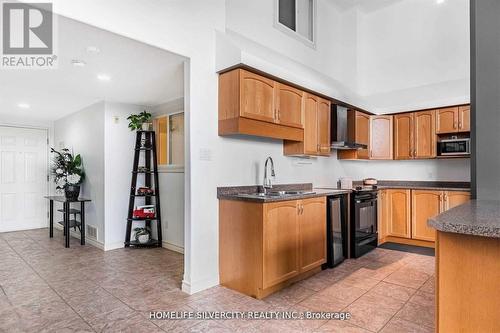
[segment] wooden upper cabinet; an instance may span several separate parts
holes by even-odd
[[[458,107],[451,107],[447,108],[443,108],[436,111],[436,133],[439,134],[454,133],[458,131]]]
[[[463,105],[465,106],[460,106],[458,112],[458,131],[461,132],[470,132],[470,105]]]
[[[470,132],[470,105],[464,105],[460,106],[438,109],[436,112],[436,134],[445,134],[461,132]]]
[[[470,196],[471,198],[470,192],[462,191],[445,191],[444,194],[444,209],[445,211],[455,207],[461,205],[470,201]]]
[[[319,266],[326,262],[326,197],[321,197],[302,200],[298,202],[299,206],[299,213],[298,217],[299,225],[299,245],[300,271],[306,271]]]
[[[399,114],[394,116],[394,157],[396,160],[407,159],[411,159],[413,154],[413,133],[414,113],[405,113],[403,114]]]
[[[275,101],[275,83],[274,81],[253,73],[243,70],[242,69],[240,78],[241,82],[241,99],[240,116],[253,119],[269,122],[275,122],[276,118]]]
[[[432,217],[437,215],[444,211],[443,200],[444,195],[442,191],[412,190],[412,239],[415,239],[427,241],[435,241],[435,230],[427,225],[427,220]]]
[[[370,159],[379,160],[377,159],[389,160],[393,159],[393,116],[370,116],[370,144],[369,142],[370,150]]]
[[[276,83],[276,122],[283,125],[295,127],[299,128],[303,128],[303,91],[280,83]]]
[[[414,143],[413,158],[420,159],[427,159],[436,157],[436,140],[437,142],[435,127],[435,110],[430,110],[428,111],[414,112]]]
[[[318,150],[317,148],[319,139],[318,134],[318,97],[310,94],[306,94],[305,101],[305,106],[304,111],[305,117],[304,121],[305,125],[304,132],[304,153],[307,155],[313,155],[317,154]]]
[[[319,98],[318,107],[318,134],[319,154],[325,156],[330,156],[331,137],[330,133],[331,129],[330,127],[331,121],[331,102],[325,99]]]
[[[303,141],[302,91],[280,83],[268,78],[243,69],[236,69],[219,74],[219,117],[218,122],[219,136],[241,134],[296,141]]]
[[[411,191],[406,189],[391,189],[386,191],[387,209],[387,235],[405,238],[411,238]]]
[[[291,278],[299,273],[299,253],[297,250],[299,246],[298,211],[298,206],[297,201],[284,201],[264,205],[263,244],[263,288],[267,288]]]
[[[369,147],[370,135],[370,115],[357,111],[355,111],[355,137],[356,143],[368,145],[368,149],[361,149],[357,151],[358,157],[360,159],[369,159],[369,153],[370,145]]]
[[[312,156],[330,156],[330,101],[308,93],[304,93],[303,101],[304,137],[302,142],[286,141],[284,143],[284,155],[299,156],[303,155]]]

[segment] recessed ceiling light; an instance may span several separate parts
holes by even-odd
[[[17,105],[19,108],[26,109],[30,108],[30,105],[27,103],[18,103],[18,105]]]
[[[438,4],[441,4],[445,2],[445,0],[436,0],[437,5]]]
[[[71,60],[72,65],[76,67],[83,67],[87,64],[84,61],[76,59],[72,59],[74,60]]]
[[[88,46],[86,49],[87,53],[96,54],[100,53],[100,49],[96,46]]]
[[[110,81],[111,79],[111,77],[109,75],[105,74],[98,74],[97,77],[99,80],[104,81]]]

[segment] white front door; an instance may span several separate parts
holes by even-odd
[[[0,232],[23,230],[47,227],[47,201],[42,197],[48,194],[48,187],[47,134],[46,130],[0,126]]]

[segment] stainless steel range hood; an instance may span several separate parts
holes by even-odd
[[[348,109],[345,107],[337,105],[332,105],[331,116],[331,148],[339,150],[350,150],[367,149],[367,145],[361,144],[355,142],[354,124],[348,124],[355,119],[348,119]],[[351,128],[353,130],[348,130]]]

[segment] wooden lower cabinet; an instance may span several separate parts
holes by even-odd
[[[412,237],[410,238],[421,240],[435,242],[435,229],[428,226],[427,221],[430,217],[435,216],[443,212],[443,199],[444,195],[442,191],[412,190],[412,218],[411,222],[412,226]]]
[[[317,267],[326,262],[326,236],[325,197],[302,200],[303,201],[299,205],[299,235],[300,271],[305,271]]]
[[[455,207],[463,204],[469,201],[470,201],[470,196],[471,198],[470,192],[460,191],[446,191],[444,194],[444,203],[445,209],[443,210],[448,210]]]
[[[260,299],[316,272],[326,260],[326,197],[321,197],[301,200],[295,200],[270,203],[260,203],[230,200],[219,200],[219,260],[220,282],[223,286]]]
[[[392,236],[406,238],[411,238],[411,212],[410,208],[411,202],[411,191],[406,189],[392,189],[386,191],[387,195],[386,198],[388,207],[387,208],[387,235]]]
[[[298,274],[299,270],[299,254],[297,250],[299,244],[298,213],[297,201],[287,201],[285,202],[270,203],[264,206],[263,243],[263,288],[267,288],[292,277]]]
[[[456,206],[463,204],[470,200],[470,193],[465,191],[445,191],[423,190],[397,189],[386,189],[380,191],[379,198],[379,221],[378,225],[379,237],[379,244],[386,242],[391,242],[430,247],[434,247],[435,237],[435,230],[427,226],[427,220],[432,217]]]

